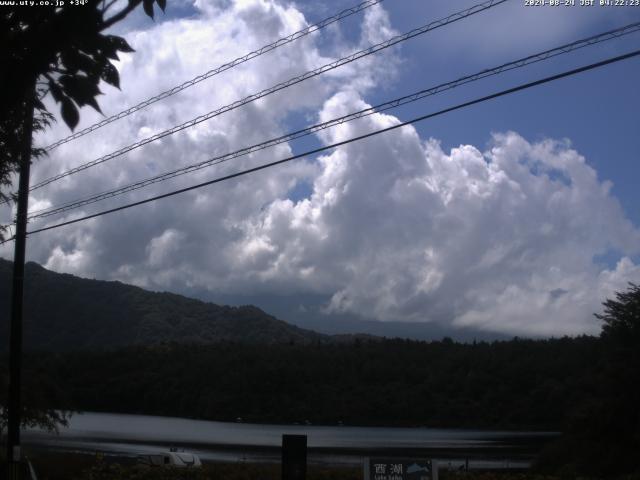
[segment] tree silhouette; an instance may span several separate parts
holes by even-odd
[[[129,0],[125,6],[115,0],[87,0],[83,5],[73,5],[68,2],[63,6],[4,7],[0,12],[0,129],[0,200],[11,200],[14,195],[2,191],[10,186],[20,163],[25,128],[26,106],[35,92],[33,130],[37,131],[47,127],[54,118],[41,101],[50,93],[59,106],[62,119],[73,130],[79,122],[79,108],[88,105],[100,112],[97,98],[101,93],[98,84],[102,81],[120,88],[118,71],[111,61],[118,60],[118,52],[134,52],[124,38],[103,33],[141,5],[148,16],[154,18],[154,3],[164,11],[167,0]],[[32,158],[44,154],[43,150],[32,149]]]
[[[591,429],[592,439],[603,443],[598,456],[602,459],[603,473],[628,473],[640,471],[636,455],[640,447],[640,286],[630,282],[627,291],[615,293],[615,299],[608,299],[603,303],[604,312],[595,316],[603,322],[601,335],[604,362],[601,369],[601,392],[602,401],[596,413],[596,429]]]
[[[154,3],[164,11],[167,0],[129,0],[125,5],[116,0],[82,0],[82,4],[67,3],[57,7],[44,5],[3,7],[0,15],[0,200],[15,200],[15,194],[3,193],[1,189],[12,186],[13,174],[19,171],[24,160],[23,151],[29,152],[31,132],[45,129],[54,118],[42,101],[49,93],[59,106],[62,119],[73,130],[79,122],[79,108],[87,105],[101,112],[96,98],[101,94],[98,84],[102,81],[119,88],[119,73],[111,61],[118,60],[118,52],[134,52],[124,38],[103,33],[141,5],[148,16],[154,18]],[[66,419],[65,415],[46,407],[50,395],[45,393],[44,383],[40,383],[30,397],[45,400],[23,405],[21,419],[24,425],[38,424],[50,428]],[[0,434],[3,428],[6,411],[0,404]],[[31,148],[31,159],[45,154],[44,150]],[[3,239],[4,227],[0,227],[0,240]],[[6,382],[6,375],[0,375],[0,381]]]
[[[564,436],[551,452],[550,465],[566,474],[577,474],[606,477],[640,472],[640,465],[637,461],[637,453],[640,449],[640,361],[640,286],[629,282],[629,290],[615,293],[615,299],[608,299],[603,303],[604,309],[602,314],[594,314],[603,324],[599,341],[601,353],[595,361],[595,373],[588,381],[589,394],[576,404],[569,416]]]
[[[627,291],[616,293],[616,299],[604,302],[604,314],[595,316],[604,322],[601,335],[605,357],[605,363],[603,367],[607,397],[606,407],[613,419],[607,431],[619,442],[640,451],[640,290],[640,286],[630,283]]]
[[[640,286],[633,283],[629,283],[628,292],[616,292],[616,300],[608,299],[603,303],[604,309],[604,314],[596,314],[595,316],[600,320],[604,322],[602,329],[602,338],[617,343],[624,345],[637,346],[640,339]]]

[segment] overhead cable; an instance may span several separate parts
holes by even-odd
[[[632,33],[640,31],[640,21],[632,24],[612,30],[522,58],[470,75],[398,98],[364,109],[275,138],[194,164],[183,167],[120,187],[84,198],[39,210],[32,211],[28,218],[31,220],[59,214],[152,185],[173,178],[209,167],[274,146],[309,135],[313,133],[379,112],[383,112],[475,81],[552,58],[561,55],[589,46],[610,40]]]
[[[45,150],[50,151],[63,144],[83,136],[111,123],[128,116],[154,103],[174,95],[194,85],[214,76],[299,39],[379,3],[385,0],[368,0],[344,10],[319,22],[277,40],[245,55],[232,60],[181,84],[143,101],[129,108],[100,121],[84,129],[74,133],[45,147]]]
[[[327,72],[415,37],[494,7],[510,0],[489,0],[452,14],[445,18],[435,21],[362,50],[283,82],[205,114],[199,116],[182,124],[156,134],[89,162],[83,164],[44,180],[33,185],[29,191],[33,191],[51,183],[122,155],[140,147],[188,128],[277,92],[286,88]]]
[[[417,117],[407,121],[382,129],[298,154],[282,159],[194,185],[107,210],[33,230],[27,234],[33,234],[73,224],[113,213],[169,197],[242,176],[311,155],[319,153],[371,137],[457,110],[510,94],[601,67],[640,55],[640,49],[635,51],[561,73],[511,88],[432,113]]]

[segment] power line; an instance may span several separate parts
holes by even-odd
[[[15,234],[11,236],[11,237],[4,240],[0,241],[0,246],[5,244],[6,243],[10,242],[15,240]]]
[[[307,156],[312,155],[371,137],[431,118],[493,99],[527,89],[543,84],[634,57],[640,55],[640,49],[629,53],[611,58],[595,63],[514,87],[429,114],[418,117],[398,124],[349,139],[292,156],[208,181],[153,197],[71,220],[30,231],[28,234],[34,234],[106,215],[165,198],[238,177]]]
[[[0,242],[0,246],[1,245],[10,241],[15,240],[15,234],[12,233],[12,230],[15,224],[16,223],[11,223],[13,224],[7,224],[0,227],[4,230],[9,230],[9,233],[10,237]]]
[[[96,159],[34,184],[30,191],[35,190],[65,177],[74,174],[122,155],[147,144],[178,132],[235,109],[296,84],[385,49],[402,42],[494,7],[510,0],[489,0],[464,10],[454,13],[443,19],[437,20],[428,24],[359,51],[348,56],[327,64],[281,83],[205,114],[199,116],[180,125],[176,126]]]
[[[55,206],[31,212],[29,219],[45,218],[126,193],[154,184],[243,156],[341,124],[379,112],[386,111],[460,86],[475,81],[571,52],[575,50],[607,41],[632,33],[640,31],[640,21],[628,25],[532,55],[489,69],[423,90],[358,111],[275,138],[194,164],[177,169],[82,199],[71,201]]]
[[[385,0],[367,0],[357,5],[349,8],[319,22],[279,39],[274,42],[219,66],[209,71],[133,106],[98,122],[65,138],[48,145],[45,150],[50,151],[61,145],[85,135],[113,122],[126,117],[156,102],[174,95],[198,83],[237,66],[292,42],[366,9]]]

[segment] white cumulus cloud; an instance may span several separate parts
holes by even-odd
[[[640,252],[640,231],[628,221],[608,185],[567,140],[530,141],[513,132],[495,133],[488,151],[466,144],[445,153],[436,140],[422,138],[409,126],[339,148],[314,159],[302,160],[133,209],[29,237],[28,255],[49,268],[95,278],[116,279],[158,289],[197,289],[228,294],[312,294],[329,298],[324,311],[356,314],[378,320],[433,321],[515,334],[552,335],[598,331],[592,317],[600,302],[631,280],[640,281],[640,268],[631,258]],[[369,106],[363,99],[373,88],[384,87],[403,65],[396,50],[390,50],[214,119],[32,193],[34,209],[47,207],[229,152],[286,133],[290,116],[302,112],[314,120],[328,120]],[[110,114],[303,27],[308,22],[296,7],[273,0],[196,2],[199,13],[192,18],[171,20],[126,34],[137,53],[124,55],[120,64],[122,93],[109,88],[100,105]],[[64,145],[33,166],[35,182],[255,92],[394,34],[385,10],[378,6],[366,11],[358,40],[323,42],[323,35],[334,35],[337,25],[213,78],[84,138]],[[294,148],[286,144],[111,200],[110,207],[291,155]],[[400,123],[392,114],[377,114],[318,133],[317,140],[329,144]],[[37,140],[44,145],[68,134],[62,122]],[[602,266],[596,258],[614,250],[621,257],[615,267]],[[98,114],[83,110],[81,128],[102,118]],[[66,221],[97,210],[88,206],[62,217]],[[291,194],[302,185],[310,188],[309,196]],[[9,244],[0,248],[3,258],[12,256]]]
[[[598,331],[591,314],[599,309],[599,303],[616,288],[624,288],[626,281],[639,279],[640,269],[625,256],[612,271],[601,268],[594,258],[612,249],[630,255],[640,252],[640,232],[627,220],[617,200],[609,194],[610,184],[599,180],[596,173],[566,141],[548,140],[531,144],[514,132],[494,135],[491,148],[484,154],[472,146],[461,146],[446,154],[435,140],[422,141],[410,126],[397,131],[343,147],[319,159],[320,170],[314,179],[312,196],[298,202],[278,198],[260,216],[246,220],[245,234],[237,244],[239,252],[254,247],[257,238],[262,246],[258,281],[333,295],[328,310],[348,312],[382,320],[449,321],[456,325],[521,334],[559,334]],[[322,134],[328,144],[399,122],[393,116],[379,115]],[[355,94],[339,93],[326,102],[320,117],[330,118],[364,106]]]

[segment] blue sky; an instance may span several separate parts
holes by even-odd
[[[614,192],[635,224],[640,226],[640,192],[636,187],[640,172],[640,136],[638,132],[640,61],[633,59],[628,61],[446,115],[417,125],[421,136],[438,138],[446,150],[461,144],[487,145],[491,132],[514,130],[532,140],[543,138],[567,138],[598,172],[602,178],[612,180]],[[450,80],[551,48],[628,24],[640,21],[640,7],[523,7],[523,1],[515,1],[494,11],[489,11],[442,30],[410,41],[402,45],[403,65],[393,82],[367,95],[366,100],[372,104]],[[457,89],[437,99],[432,98],[403,109],[400,117],[405,119],[522,83],[640,48],[640,34],[634,33],[619,39]],[[477,3],[472,1],[442,2],[426,2],[418,0],[388,1],[384,6],[396,31],[403,32],[424,24],[424,20],[443,18],[453,11],[469,7]],[[348,2],[323,2],[323,12],[343,9]],[[304,10],[308,8],[315,15],[320,14],[305,2],[298,2]]]
[[[640,215],[637,211],[640,138],[637,134],[639,60],[634,59],[461,110],[314,157],[157,203],[31,237],[27,256],[51,269],[94,278],[115,279],[156,290],[168,290],[231,303],[254,303],[290,321],[321,327],[360,320],[436,325],[435,332],[477,331],[487,335],[542,336],[598,332],[593,316],[602,301],[631,281],[640,281]],[[512,1],[255,102],[33,193],[32,208],[48,207],[217,155],[575,40],[640,20],[640,8],[526,7],[519,0]],[[139,11],[116,29],[137,49],[119,63],[122,92],[106,87],[100,104],[109,115],[352,5],[345,0],[325,2],[266,0],[184,0],[173,2],[154,24]],[[56,149],[49,158],[34,167],[33,181],[41,180],[373,44],[473,5],[472,1],[436,2],[390,0],[304,39],[224,73],[108,127]],[[207,169],[50,220],[66,220],[288,156],[314,146],[326,145],[536,79],[634,50],[640,45],[638,33],[459,88],[398,109],[324,131],[315,136]],[[61,122],[37,140],[44,145],[69,134]],[[96,112],[83,111],[80,129],[102,119]],[[5,246],[0,255],[11,257]]]
[[[613,194],[618,198],[630,220],[640,226],[640,190],[636,187],[640,174],[640,136],[638,132],[640,61],[633,59],[468,108],[416,124],[421,136],[438,138],[445,150],[464,144],[488,146],[491,132],[516,131],[532,141],[547,138],[566,139],[595,168],[601,178],[611,181]],[[623,26],[640,20],[640,7],[525,7],[522,1],[501,6],[501,12],[489,11],[442,30],[410,41],[402,45],[403,65],[394,81],[366,96],[367,102],[374,104],[558,46]],[[640,33],[633,33],[618,39],[472,84],[402,108],[398,117],[404,120],[533,80],[632,51],[640,48]],[[393,25],[401,33],[423,24],[422,19],[442,19],[452,12],[473,6],[478,2],[464,1],[448,3],[407,0],[386,3],[384,8],[388,11]],[[344,8],[346,2],[324,2],[321,10],[307,2],[297,2],[311,14],[316,15]],[[601,257],[610,265],[620,259],[619,251]],[[357,24],[350,33],[358,31]]]

